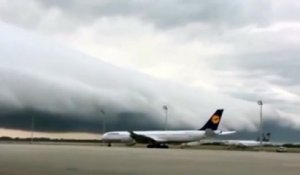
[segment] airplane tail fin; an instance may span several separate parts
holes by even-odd
[[[266,132],[263,136],[263,141],[265,142],[269,142],[271,137],[271,133],[269,131],[267,134]]]
[[[198,130],[217,130],[219,124],[221,120],[222,115],[224,110],[222,109],[218,109],[210,118],[205,125],[201,128]]]

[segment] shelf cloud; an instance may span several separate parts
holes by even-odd
[[[264,101],[263,114],[266,121],[294,131],[300,130],[299,108],[300,102],[299,56],[300,34],[300,3],[295,0],[282,1],[278,0],[270,1],[249,0],[241,1],[235,0],[228,2],[218,0],[200,1],[189,0],[185,1],[177,0],[160,2],[131,0],[126,2],[117,0],[105,1],[81,1],[77,0],[53,1],[44,0],[16,1],[2,0],[0,4],[0,79],[0,116],[0,127],[27,130],[29,117],[36,116],[37,128],[42,131],[69,131],[100,132],[103,114],[99,111],[104,110],[112,129],[156,129],[163,128],[164,114],[162,105],[168,105],[171,128],[199,128],[216,108],[225,108],[222,128],[252,131],[257,130],[259,105],[255,102],[260,99]]]

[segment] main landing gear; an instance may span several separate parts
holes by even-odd
[[[164,144],[149,144],[148,143],[147,148],[162,148],[166,149],[169,148],[168,145]]]

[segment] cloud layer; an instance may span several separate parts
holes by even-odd
[[[234,128],[255,129],[258,109],[256,102],[259,98],[264,100],[266,118],[279,121],[280,124],[296,129],[300,128],[299,108],[300,100],[299,58],[300,32],[300,5],[298,1],[292,0],[283,1],[235,0],[230,2],[217,0],[201,1],[164,1],[159,3],[152,1],[87,1],[4,1],[0,2],[0,19],[6,22],[31,31],[30,33],[1,24],[2,35],[1,44],[5,46],[1,51],[1,75],[4,82],[1,86],[1,105],[7,108],[36,108],[42,111],[49,111],[53,113],[79,113],[86,117],[92,118],[99,107],[107,109],[115,116],[124,111],[148,114],[158,122],[164,117],[160,107],[164,104],[172,105],[174,124],[180,125],[180,121],[196,126],[200,115],[202,123],[216,107],[226,107],[226,117],[223,125]],[[58,42],[50,41],[45,37],[36,37],[35,32],[55,38]],[[67,45],[85,53],[86,55],[60,45]],[[170,81],[157,80],[147,75]],[[32,90],[32,82],[38,82]],[[126,68],[122,69],[114,66],[109,63]],[[17,85],[22,81],[22,88]],[[134,69],[144,73],[140,74]],[[93,58],[104,60],[103,62]]]
[[[70,118],[70,123],[74,118],[87,122],[99,122],[102,110],[114,120],[119,120],[123,114],[131,115],[136,115],[144,119],[151,118],[158,123],[163,120],[164,114],[161,107],[165,104],[169,105],[171,119],[169,124],[181,127],[184,126],[190,126],[196,121],[195,127],[200,127],[203,123],[217,107],[235,108],[225,104],[228,102],[240,106],[238,111],[246,110],[242,112],[233,111],[228,114],[236,114],[230,117],[226,117],[225,121],[238,115],[242,115],[247,111],[252,111],[245,106],[254,107],[241,100],[236,100],[225,96],[191,88],[174,83],[155,79],[132,70],[120,68],[111,65],[94,58],[89,57],[78,52],[51,41],[49,38],[36,35],[1,23],[1,47],[0,51],[1,55],[1,99],[2,117],[7,120],[6,116],[15,117],[20,117],[22,113],[29,118],[28,110],[38,112],[43,114],[35,114],[43,118],[49,116],[55,118],[59,121],[61,117],[65,117],[61,120],[68,120],[65,118]],[[244,121],[246,125],[256,120],[246,118],[246,113],[244,117],[238,120]],[[231,127],[235,126],[239,127],[243,125],[236,122],[230,122]],[[6,122],[0,122],[4,125]],[[140,119],[136,121],[144,121]]]

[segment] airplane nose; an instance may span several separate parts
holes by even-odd
[[[103,141],[107,140],[107,134],[103,134],[101,138],[102,142]]]

